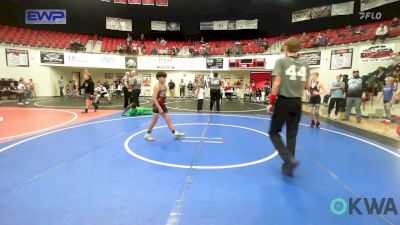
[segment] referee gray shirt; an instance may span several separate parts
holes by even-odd
[[[291,98],[297,97],[301,98],[303,94],[305,81],[309,79],[310,74],[309,67],[306,61],[302,60],[297,57],[293,57],[285,56],[285,57],[277,60],[272,75],[276,75],[281,76],[281,86],[279,90],[278,96],[290,97]]]

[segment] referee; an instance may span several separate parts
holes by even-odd
[[[298,58],[297,53],[300,49],[301,42],[296,38],[289,38],[285,43],[283,47],[286,56],[276,61],[276,62],[273,74],[275,76],[270,97],[270,104],[268,107],[268,112],[273,112],[272,119],[269,132],[270,138],[275,148],[279,153],[284,162],[281,169],[283,174],[287,176],[293,176],[293,170],[299,163],[295,158],[296,141],[300,119],[301,119],[302,107],[301,98],[304,90],[308,89],[309,79],[309,68],[307,62]],[[286,122],[286,138],[287,146],[284,144],[280,135],[282,128]]]
[[[214,103],[216,103],[216,107],[217,111],[220,111],[220,106],[221,90],[220,90],[222,83],[220,79],[218,79],[218,73],[214,73],[213,75],[213,79],[212,77],[209,82],[210,92],[210,99],[211,97],[210,104],[210,111],[214,110],[213,109]]]

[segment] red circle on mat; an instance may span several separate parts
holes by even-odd
[[[30,135],[36,134],[43,131],[48,131],[49,129],[56,128],[74,121],[76,117],[76,114],[72,112],[64,110],[42,109],[2,107],[0,111],[0,115],[3,119],[0,125],[0,142],[8,141]]]

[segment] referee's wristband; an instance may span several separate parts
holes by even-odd
[[[269,103],[270,105],[274,105],[276,102],[277,96],[272,94],[271,94],[269,99]]]

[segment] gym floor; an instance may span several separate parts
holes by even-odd
[[[168,105],[172,119],[178,130],[186,132],[185,139],[174,140],[162,118],[154,131],[156,142],[147,142],[143,138],[152,116],[126,117],[121,116],[122,100],[117,98],[112,105],[101,104],[102,108],[94,113],[80,114],[83,103],[82,98],[74,99],[45,98],[32,100],[28,106],[16,107],[14,102],[3,103],[0,110],[0,225],[24,225],[29,224],[52,225],[56,224],[75,225],[111,224],[148,225],[195,225],[214,224],[218,225],[295,224],[400,224],[400,217],[391,213],[367,215],[365,208],[359,207],[364,215],[335,215],[330,206],[334,198],[389,198],[400,199],[400,181],[396,179],[400,166],[399,141],[362,130],[351,125],[329,121],[323,122],[319,130],[310,128],[308,118],[304,115],[299,132],[296,156],[301,163],[293,178],[283,177],[280,172],[281,161],[268,138],[270,115],[265,114],[265,105],[224,100],[221,113],[195,113],[196,102],[192,100],[173,100]],[[148,100],[140,99],[144,107],[152,107]],[[209,108],[207,99],[203,109]]]

